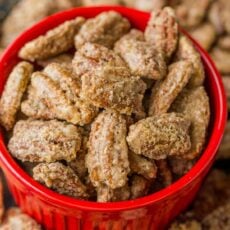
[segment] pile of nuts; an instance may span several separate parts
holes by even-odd
[[[128,20],[115,11],[104,12],[93,18],[87,19],[80,17],[67,21],[24,45],[19,52],[19,57],[24,60],[16,65],[10,74],[0,100],[0,123],[8,131],[8,150],[32,176],[36,180],[55,191],[75,198],[101,202],[119,201],[139,198],[164,188],[188,172],[202,153],[206,143],[206,137],[210,116],[209,98],[203,86],[205,75],[200,56],[189,39],[180,33],[174,10],[168,6],[160,10],[154,11],[144,32],[132,28]]]

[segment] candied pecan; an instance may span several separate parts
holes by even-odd
[[[141,175],[147,179],[152,179],[156,177],[157,172],[157,168],[154,161],[151,161],[142,156],[136,154],[131,151],[129,151],[129,160],[131,172]]]
[[[105,110],[96,118],[92,125],[89,141],[89,149],[88,153],[86,157],[86,165],[88,169],[90,178],[94,186],[98,187],[102,184],[104,184],[110,188],[113,189],[121,187],[125,185],[128,179],[127,176],[129,172],[128,149],[126,142],[126,132],[127,134],[126,122],[122,115],[117,112],[110,110]]]
[[[188,0],[183,0],[180,5],[175,6],[175,9],[176,15],[179,21],[182,26],[187,28],[192,27],[194,27],[200,24],[204,18],[208,8],[211,2],[211,0],[192,0],[194,1]]]
[[[131,32],[123,37],[118,41],[117,41],[115,45],[114,50],[121,55],[121,57],[125,60],[131,71],[131,74],[142,77],[153,79],[161,79],[165,77],[167,71],[167,67],[164,59],[164,55],[156,49],[153,45],[141,40],[143,39],[139,31],[135,30],[131,30]]]
[[[129,31],[130,27],[130,24],[128,20],[120,15],[120,14],[114,11],[107,11],[109,12],[104,12],[98,15],[94,18],[88,19],[84,25],[82,27],[79,32],[75,37],[75,47],[78,49],[87,42],[90,42],[99,44],[109,48],[112,48],[115,42],[122,36]]]
[[[211,23],[206,22],[189,31],[193,38],[197,40],[202,47],[207,50],[209,50],[212,46],[215,41],[216,37],[216,33],[215,28]]]
[[[229,74],[230,72],[230,51],[221,49],[218,47],[214,47],[211,51],[211,53],[210,54],[218,69],[221,73],[225,74]]]
[[[12,230],[16,229],[25,230],[42,230],[42,228],[36,221],[26,214],[22,213],[20,209],[15,207],[12,207],[7,210],[3,224],[0,227],[1,230]]]
[[[159,52],[163,52],[163,54],[165,54],[167,58],[170,58],[171,56],[174,52],[177,46],[178,38],[178,24],[176,20],[175,13],[173,9],[169,7],[166,7],[161,10],[153,11],[151,15],[151,17],[145,30],[145,37],[146,41],[153,45]]]
[[[227,35],[223,36],[218,39],[217,46],[224,50],[226,50],[230,51],[230,35]]]
[[[35,23],[47,16],[55,12],[56,10],[56,6],[55,1],[45,0],[21,0],[15,5],[7,16],[5,20],[3,21],[1,33],[2,37],[1,40],[1,44],[5,47],[9,45],[19,34],[27,28],[31,26]]]
[[[133,4],[131,6],[140,10],[145,11],[151,11],[161,9],[165,6],[167,5],[167,0],[133,0],[135,1],[131,0],[123,0],[126,2],[132,2]]]
[[[202,222],[204,230],[228,230],[230,226],[230,200],[228,200],[225,205],[221,206],[205,217]]]
[[[122,58],[113,51],[101,45],[87,42],[76,52],[72,63],[73,64],[73,68],[77,76],[81,77],[84,73],[89,73],[93,74],[99,70],[104,69],[114,69],[119,70],[119,74],[123,76],[130,76],[130,72],[127,65],[126,64]]]
[[[203,66],[200,55],[193,45],[191,41],[186,37],[182,35],[181,35],[179,39],[178,47],[177,51],[175,55],[175,61],[182,60],[187,60],[193,63],[193,75],[190,80],[188,86],[192,88],[192,87],[196,87],[202,85],[204,81],[205,77],[204,69]]]
[[[77,92],[79,92],[80,88],[79,82],[74,80],[68,70],[63,70],[63,67],[59,66],[59,69],[50,68],[50,66],[45,70],[50,73],[47,76],[45,73],[37,72],[32,75],[31,84],[28,91],[28,97],[23,103],[22,101],[21,109],[23,113],[30,117],[38,119],[56,119],[65,120],[71,123],[76,124],[83,125],[91,122],[93,118],[97,115],[98,111],[96,107],[91,105],[87,102],[77,97]],[[57,66],[57,64],[52,64],[52,66]]]
[[[202,226],[201,223],[200,223],[196,220],[189,220],[181,222],[182,221],[176,220],[170,225],[169,230],[202,230]]]
[[[220,16],[222,20],[225,31],[229,34],[230,34],[230,13],[229,15],[230,9],[230,2],[225,0],[219,0],[221,9]]]
[[[224,26],[223,21],[221,15],[221,6],[219,1],[213,1],[208,12],[208,18],[210,22],[211,22],[214,27],[217,34],[219,35],[223,34],[224,30]]]
[[[119,75],[119,71],[113,70],[106,70],[98,71],[94,74],[86,74],[82,76],[82,90],[81,95],[83,99],[87,101],[91,104],[97,107],[106,109],[109,108],[114,109],[122,113],[129,115],[132,113],[139,113],[143,112],[142,100],[146,89],[146,85],[141,79],[137,77],[133,77],[125,78]]]
[[[128,200],[130,197],[130,189],[128,185],[127,184],[122,187],[114,189],[112,189],[109,187],[105,185],[101,185],[98,187],[97,188],[97,201],[100,202],[106,202],[117,201],[121,201]]]
[[[51,162],[59,160],[63,160],[70,161],[75,159],[77,153],[80,149],[81,143],[81,136],[76,126],[62,122],[54,120],[49,121],[33,120],[22,120],[17,122],[15,126],[13,131],[13,135],[8,144],[8,148],[13,156],[22,161],[39,162]]]
[[[185,154],[182,157],[186,159],[192,159],[196,158],[200,154],[203,149],[206,139],[207,129],[209,124],[210,116],[210,110],[209,99],[207,94],[203,86],[192,89],[184,89],[173,104],[171,108],[171,111],[184,114],[182,115],[191,122],[190,134],[191,140],[191,149]]]
[[[130,126],[129,131],[127,138],[128,144],[131,150],[137,154],[141,154],[149,158],[157,160],[164,159],[168,156],[174,155],[175,156],[180,156],[186,154],[189,150],[191,146],[190,138],[188,134],[189,131],[190,121],[184,118],[182,115],[174,113],[166,113],[160,115],[149,117],[145,119],[139,121],[133,125]]]
[[[206,216],[212,212],[219,207],[225,204],[227,200],[230,200],[230,176],[222,170],[213,169],[211,172],[208,176],[196,198],[191,207],[193,212],[196,219],[201,220]]]
[[[19,57],[30,61],[41,60],[50,58],[67,51],[74,46],[74,37],[75,35],[80,29],[85,20],[85,19],[81,17],[77,17],[77,18],[65,22],[54,28],[50,30],[44,35],[42,35],[27,43],[23,46],[19,52]]]
[[[158,115],[164,113],[166,113],[170,107],[170,106],[178,95],[187,84],[192,76],[193,72],[192,63],[188,61],[179,61],[169,66],[169,72],[165,79],[156,82],[153,88],[152,89],[152,93],[150,99],[149,106],[149,110],[148,112],[149,116]]]
[[[1,97],[0,104],[1,109],[0,110],[0,122],[7,130],[11,130],[15,124],[17,111],[20,110],[20,105],[24,92],[25,92],[33,70],[33,66],[29,63],[25,62],[20,62],[20,63],[16,65],[12,71],[9,76]]]
[[[33,178],[41,183],[42,183],[48,187],[62,194],[68,195],[74,197],[82,199],[84,199],[88,198],[88,194],[86,192],[86,186],[82,184],[82,183],[78,177],[70,167],[66,166],[61,163],[57,162],[53,163],[41,163],[36,166],[33,170]]]

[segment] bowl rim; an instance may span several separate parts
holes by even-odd
[[[190,182],[201,175],[204,170],[208,168],[209,164],[213,161],[222,138],[227,118],[227,102],[221,77],[209,55],[195,40],[182,29],[182,32],[191,39],[201,56],[206,66],[212,73],[215,84],[216,92],[215,96],[219,104],[219,110],[215,112],[215,119],[213,122],[213,131],[205,148],[202,155],[189,172],[176,181],[171,185],[159,191],[149,195],[133,200],[115,202],[99,203],[97,202],[80,200],[59,194],[49,189],[32,179],[16,162],[7,150],[3,140],[3,135],[1,131],[0,135],[0,164],[5,172],[9,172],[22,184],[28,188],[30,193],[34,194],[42,200],[53,204],[60,207],[78,209],[90,211],[111,212],[123,211],[140,208],[159,202],[169,196],[174,195],[183,188],[189,186]],[[117,6],[105,6],[101,7],[81,7],[72,9],[57,13],[42,20],[23,32],[3,53],[0,59],[0,68],[3,68],[4,58],[9,55],[20,42],[22,38],[27,36],[27,35],[51,22],[58,21],[61,17],[65,18],[68,13],[70,15],[81,16],[93,10],[98,13],[111,10],[114,10],[122,14],[125,13],[137,15],[145,17],[149,17],[150,13],[145,12],[125,7]]]

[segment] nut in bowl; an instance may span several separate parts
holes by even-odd
[[[169,7],[156,13],[150,14],[122,7],[95,7],[93,8],[78,8],[51,16],[37,24],[19,36],[5,52],[0,61],[0,70],[2,74],[1,85],[2,91],[7,78],[9,79],[1,97],[10,97],[9,82],[13,75],[24,72],[15,70],[22,67],[20,56],[32,74],[28,87],[14,87],[17,95],[14,105],[14,110],[2,110],[9,115],[4,116],[7,130],[14,130],[7,145],[2,133],[0,142],[1,164],[7,178],[10,189],[16,201],[23,210],[48,229],[162,229],[192,201],[211,165],[222,137],[226,119],[226,102],[220,77],[208,55],[194,42],[194,48],[186,33],[180,34],[173,12]],[[37,164],[33,170],[34,179],[25,172],[11,155],[22,161],[30,161]],[[169,165],[186,164],[184,172],[174,173]],[[56,55],[62,55],[67,51],[68,58],[58,63]],[[20,109],[24,115],[18,120],[15,114]],[[73,58],[71,49],[75,45],[77,50]],[[204,75],[202,59],[206,73],[206,79],[203,87]],[[34,72],[30,66],[37,62]],[[56,61],[44,60],[55,57]],[[43,67],[37,67],[41,62]],[[84,153],[86,158],[84,166]]]

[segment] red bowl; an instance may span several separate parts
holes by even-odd
[[[223,85],[219,74],[209,56],[194,40],[192,40],[200,53],[206,70],[206,89],[211,100],[211,119],[208,142],[204,151],[201,157],[192,169],[184,176],[168,187],[160,191],[136,200],[111,203],[99,203],[79,200],[56,193],[48,189],[35,181],[21,169],[9,153],[4,143],[3,134],[0,134],[0,163],[8,182],[9,187],[17,204],[27,213],[32,216],[47,229],[88,229],[110,229],[114,230],[129,229],[162,229],[166,227],[170,221],[189,205],[195,196],[205,176],[212,165],[223,134],[227,116],[226,100]],[[56,14],[45,19],[21,34],[8,48],[4,53],[0,60],[0,70],[1,74],[0,87],[1,93],[9,73],[19,60],[17,56],[19,50],[24,44],[58,25],[64,21],[72,19],[77,16],[83,16],[87,18],[91,18],[104,11],[114,10],[120,13],[129,19],[133,26],[143,31],[151,14],[122,7],[90,7],[88,8],[78,8]]]

